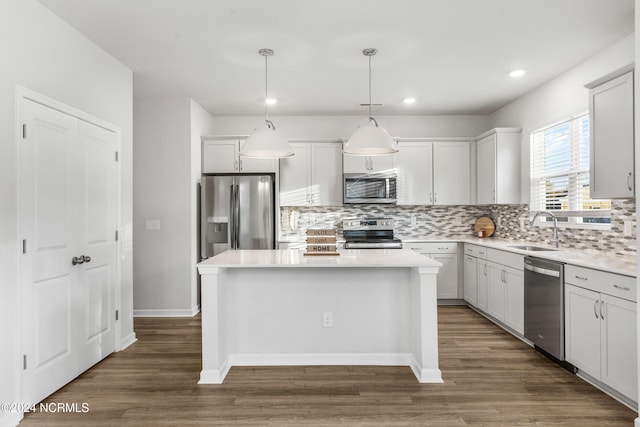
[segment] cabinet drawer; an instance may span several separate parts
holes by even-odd
[[[478,250],[480,247],[476,245],[470,244],[465,244],[464,247],[464,251],[465,255],[475,257],[477,257]]]
[[[407,249],[411,249],[417,252],[422,253],[427,253],[431,254],[444,253],[454,254],[457,253],[457,243],[453,242],[431,242],[427,243],[404,243],[403,247]]]
[[[519,270],[524,271],[524,256],[522,255],[504,251],[492,249],[487,249],[487,260],[496,263],[504,265]]]
[[[570,265],[565,265],[565,282],[594,291],[614,296],[636,302],[636,278],[582,267]]]

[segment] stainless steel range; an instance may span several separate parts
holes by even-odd
[[[394,237],[394,230],[395,221],[390,218],[365,218],[363,219],[347,219],[343,221],[343,233],[345,240],[345,249],[402,249],[402,241]]]

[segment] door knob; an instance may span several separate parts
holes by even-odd
[[[89,263],[91,261],[91,257],[89,256],[83,256],[84,262],[85,262]]]
[[[81,264],[85,262],[84,256],[76,257],[74,256],[72,259],[72,265],[74,265]]]

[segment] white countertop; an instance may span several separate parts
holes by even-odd
[[[528,256],[533,256],[565,263],[568,264],[636,277],[637,273],[636,269],[637,261],[635,256],[629,256],[609,254],[598,251],[572,249],[560,247],[556,249],[551,246],[534,242],[526,241],[518,241],[496,238],[479,238],[471,236],[457,236],[452,238],[418,239],[403,239],[403,242],[409,243],[447,241],[454,241],[473,244],[489,248],[517,253]],[[528,251],[511,247],[513,246],[521,246],[528,245],[548,248],[551,251]]]
[[[479,238],[469,235],[447,237],[433,236],[422,236],[414,238],[402,238],[403,243],[454,242],[469,243],[490,248],[562,262],[568,264],[620,274],[637,277],[637,261],[635,256],[629,256],[610,254],[599,251],[561,248],[551,251],[527,251],[511,247],[511,246],[530,245],[556,249],[547,245],[529,241],[518,241],[496,238]],[[286,242],[296,242],[292,238]],[[305,240],[297,240],[303,243]]]
[[[441,267],[440,263],[434,260],[407,249],[400,250],[396,249],[370,249],[364,250],[350,249],[338,250],[339,256],[304,256],[304,251],[292,250],[229,250],[206,260],[198,264],[198,268],[201,273],[205,272],[208,268],[255,268],[288,267],[300,268],[311,267],[364,267],[368,268],[421,267]]]

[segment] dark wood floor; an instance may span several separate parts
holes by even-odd
[[[496,426],[532,425],[632,426],[636,413],[549,361],[529,347],[466,307],[439,307],[440,363],[445,384],[419,384],[408,367],[233,367],[223,385],[197,385],[200,368],[200,319],[142,318],[134,320],[138,342],[122,352],[112,355],[50,397],[45,402],[88,403],[89,411],[85,413],[28,413],[21,425],[116,426],[201,425],[327,426],[342,425],[365,426],[452,426],[473,425]]]

